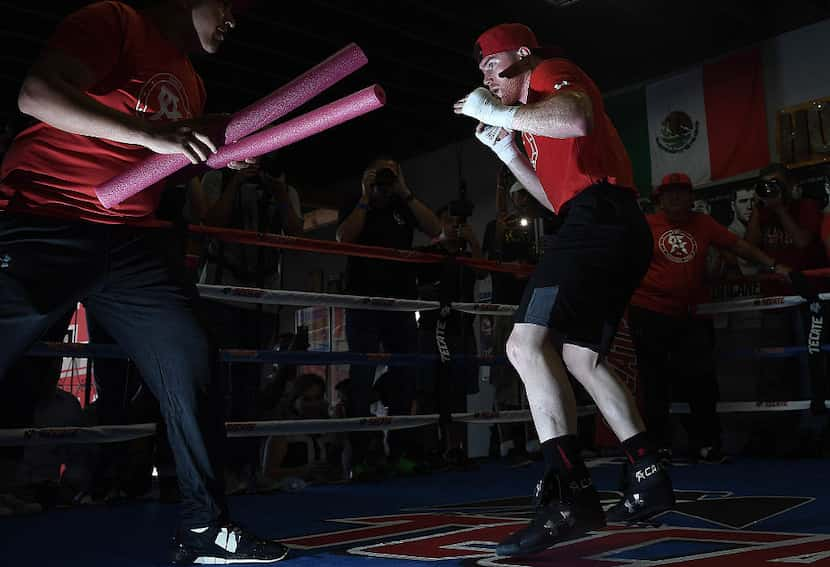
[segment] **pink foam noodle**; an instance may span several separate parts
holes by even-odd
[[[125,171],[95,189],[97,197],[103,206],[108,209],[119,204],[125,200],[171,175],[191,164],[190,160],[183,154],[154,154],[140,164]]]
[[[234,114],[230,119],[225,132],[225,143],[234,142],[260,129],[297,108],[366,64],[369,60],[357,44],[351,43],[319,64],[262,99]]]
[[[222,147],[207,160],[207,165],[215,169],[225,167],[230,161],[240,161],[274,151],[329,129],[381,107],[385,104],[385,93],[379,85],[373,85],[293,119],[249,136],[237,142]]]
[[[352,43],[269,95],[231,116],[225,129],[225,143],[237,141],[292,111],[366,64],[368,60],[363,52],[356,44]],[[189,159],[181,154],[155,155],[116,176],[106,183],[96,188],[96,195],[103,206],[109,209],[189,165]]]

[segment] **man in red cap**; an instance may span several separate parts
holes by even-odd
[[[568,371],[585,387],[622,444],[630,463],[629,484],[621,501],[608,512],[608,519],[618,521],[641,520],[667,510],[675,504],[671,482],[662,469],[630,392],[612,372],[605,358],[623,312],[649,266],[652,247],[651,232],[638,206],[630,161],[615,128],[605,112],[600,91],[584,71],[555,50],[541,47],[531,29],[519,24],[503,24],[484,31],[476,43],[484,85],[457,102],[454,111],[479,120],[475,136],[494,151],[535,199],[558,215],[563,222],[556,236],[546,240],[543,255],[524,293],[507,346],[508,357],[522,378],[548,470],[537,486],[537,514],[527,527],[513,534],[496,548],[499,555],[529,554],[605,525],[606,518],[579,449],[576,434],[576,405]],[[521,131],[526,156],[515,146],[514,131]]]
[[[206,161],[217,149],[211,133],[218,117],[204,117],[205,89],[189,58],[190,52],[217,53],[236,24],[231,0],[158,0],[140,11],[122,2],[108,1],[86,5],[60,22],[41,55],[24,80],[18,101],[21,112],[36,119],[36,123],[19,134],[6,152],[0,171],[0,294],[0,380],[33,343],[79,302],[136,363],[143,381],[159,401],[175,463],[182,498],[181,525],[171,549],[172,559],[179,564],[273,563],[286,557],[288,549],[279,543],[262,539],[230,522],[223,481],[224,419],[211,402],[211,346],[191,307],[195,290],[176,277],[159,249],[166,236],[128,225],[133,222],[152,218],[159,204],[164,183],[152,187],[108,210],[97,200],[94,188],[153,154],[182,154],[195,164]]]
[[[688,424],[688,431],[693,458],[711,462],[720,461],[720,425],[716,409],[718,390],[714,353],[713,329],[709,319],[695,316],[695,306],[708,300],[704,283],[708,251],[713,246],[760,265],[765,272],[788,274],[789,268],[775,263],[774,259],[736,235],[706,214],[692,211],[694,200],[692,182],[685,173],[672,173],[664,177],[661,184],[655,189],[654,196],[660,208],[658,213],[646,216],[654,239],[653,257],[647,273],[631,300],[628,315],[628,323],[635,343],[640,381],[645,395],[645,416],[652,443],[662,449],[670,449],[669,409],[672,397],[679,398],[683,392],[691,407],[691,418]]]

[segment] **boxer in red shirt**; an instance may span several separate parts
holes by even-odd
[[[519,24],[502,24],[485,31],[475,42],[484,85],[454,104],[454,112],[479,120],[475,136],[492,150],[538,202],[557,214],[563,223],[556,235],[546,240],[542,257],[525,290],[507,346],[508,357],[523,381],[548,469],[537,487],[538,511],[529,526],[513,534],[495,549],[500,556],[532,553],[605,525],[606,517],[580,454],[576,434],[576,403],[567,370],[584,386],[621,442],[631,464],[623,499],[606,514],[613,521],[632,521],[650,517],[674,506],[674,495],[668,475],[662,469],[631,394],[610,369],[605,358],[628,301],[648,269],[652,247],[651,232],[639,208],[630,161],[615,128],[605,111],[600,90],[585,72],[555,49],[541,48],[531,29]],[[518,151],[513,132],[521,132],[525,153]]]
[[[205,89],[189,58],[189,52],[215,53],[234,27],[233,2],[217,0],[162,0],[139,12],[122,2],[100,2],[86,6],[63,20],[25,79],[19,97],[19,109],[39,121],[18,135],[6,153],[0,174],[0,337],[0,376],[79,301],[138,366],[142,378],[159,401],[175,460],[182,501],[182,520],[171,555],[178,564],[242,562],[272,563],[286,557],[287,547],[258,538],[229,521],[222,474],[221,446],[225,440],[222,413],[211,411],[211,347],[190,306],[195,289],[174,278],[160,251],[165,236],[128,226],[128,222],[151,218],[160,201],[161,185],[147,189],[108,211],[97,201],[93,188],[154,153],[186,155],[194,164],[205,161],[217,148],[209,133],[217,118],[199,118],[205,106]]]
[[[669,454],[671,436],[669,413],[672,397],[689,400],[692,412],[689,424],[689,436],[693,457],[711,461],[720,461],[720,425],[716,410],[718,391],[714,354],[713,330],[709,319],[694,316],[695,305],[708,300],[704,283],[708,251],[713,246],[760,265],[764,271],[782,274],[789,273],[789,268],[775,263],[774,259],[731,232],[708,215],[692,211],[694,200],[691,178],[681,172],[664,176],[654,195],[660,211],[647,217],[654,241],[651,265],[641,284],[632,297],[627,320],[635,343],[640,380],[645,394],[645,419],[652,442]]]

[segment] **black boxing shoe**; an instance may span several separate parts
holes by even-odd
[[[627,477],[623,487],[623,496],[619,502],[611,507],[606,513],[607,520],[611,522],[634,522],[646,520],[671,509],[675,506],[675,499],[671,481],[662,464],[659,455],[650,455],[639,460],[633,464],[629,464]]]
[[[171,562],[176,565],[190,565],[194,564],[213,565],[252,564],[271,564],[284,559],[288,554],[288,548],[279,543],[261,539],[233,524],[226,524],[221,526],[210,526],[198,529],[181,529],[173,540],[171,552]]]
[[[501,556],[511,556],[528,555],[540,552],[561,542],[579,537],[588,532],[605,526],[605,517],[598,495],[591,484],[573,489],[565,489],[573,494],[564,499],[559,498],[559,482],[555,475],[548,475],[538,483],[534,499],[536,510],[534,517],[527,526],[510,535],[496,547],[496,555]]]
[[[537,482],[532,499],[532,503],[535,513],[549,504],[553,501],[559,498],[560,494],[558,476],[553,472],[548,472]],[[526,527],[513,533],[497,545],[496,550],[496,554],[500,556],[510,556],[518,554],[522,536]]]

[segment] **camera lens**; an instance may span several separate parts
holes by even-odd
[[[780,196],[782,190],[780,182],[776,179],[763,179],[755,187],[755,193],[760,198],[774,198]]]
[[[378,188],[391,186],[395,182],[397,178],[397,174],[393,170],[389,168],[383,168],[378,170],[377,171],[375,177],[375,184]]]

